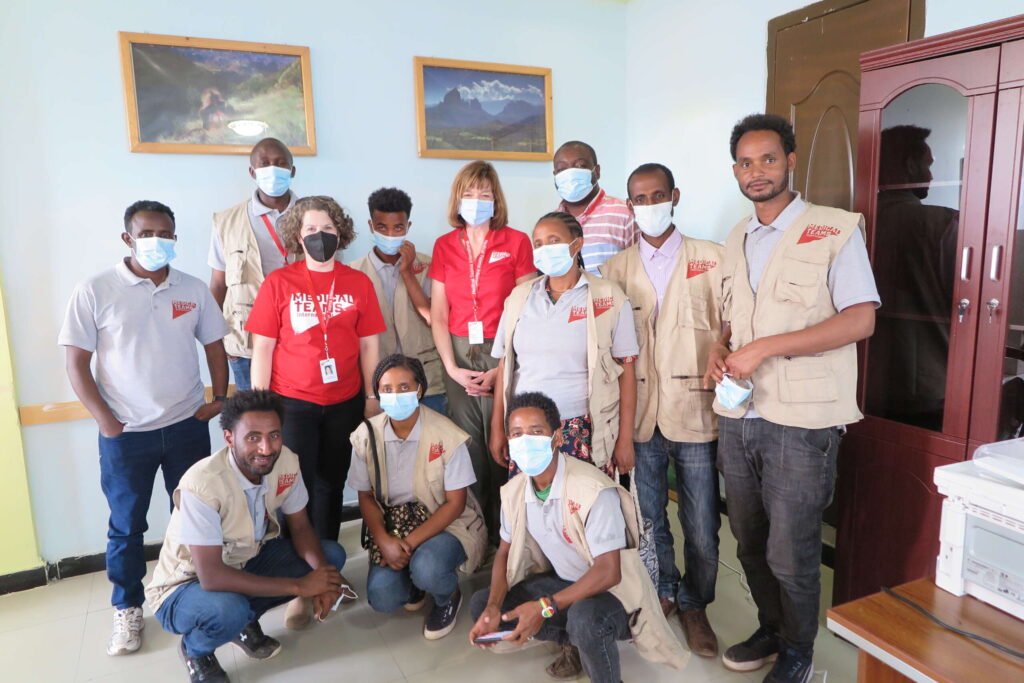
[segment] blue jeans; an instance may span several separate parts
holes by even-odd
[[[447,403],[446,394],[442,393],[429,396],[426,396],[421,399],[420,403],[435,411],[442,415],[447,415]]]
[[[837,456],[841,435],[839,428],[807,429],[776,424],[760,418],[732,418],[720,417],[719,466],[724,477],[730,527],[738,543],[737,553],[758,609],[759,624],[778,635],[787,646],[811,657],[818,626],[820,579],[822,513],[831,501],[836,477]]]
[[[651,441],[634,444],[636,456],[635,478],[642,515],[653,523],[653,539],[659,563],[658,597],[675,599],[680,609],[703,609],[714,600],[719,556],[719,530],[720,526],[718,473],[716,469],[716,442],[698,443],[674,442],[666,439],[656,427]],[[685,574],[682,578],[676,566],[672,535],[666,511],[668,500],[668,464],[674,467],[677,486],[678,502],[677,515],[683,531]]]
[[[415,587],[432,594],[436,605],[446,605],[458,588],[457,568],[466,561],[466,555],[460,542],[449,532],[443,531],[426,541],[414,550],[409,564],[405,569],[397,570],[372,564],[368,570],[367,591],[368,600],[374,611],[390,613],[409,602]]]
[[[273,597],[253,597],[231,592],[213,592],[204,590],[196,579],[178,587],[164,601],[154,615],[166,631],[183,635],[184,645],[190,657],[198,657],[212,653],[219,647],[235,639],[248,624],[259,619],[267,610],[291,600],[294,596],[288,595]],[[257,555],[244,566],[244,571],[258,576],[269,577],[300,578],[310,572],[311,568],[296,552],[290,540],[278,537],[266,543]],[[328,563],[341,570],[346,562],[346,554],[341,544],[322,539],[322,547]]]
[[[99,436],[101,486],[110,510],[106,556],[107,575],[113,586],[111,602],[118,609],[140,606],[144,603],[143,580],[146,571],[142,536],[148,529],[146,517],[150,504],[157,468],[162,470],[165,488],[170,498],[183,474],[196,462],[210,455],[211,450],[208,423],[189,417],[182,421],[160,429],[141,432],[125,432],[114,438]]]
[[[236,391],[251,390],[251,385],[250,374],[251,358],[238,357],[229,360],[229,364],[236,388]]]

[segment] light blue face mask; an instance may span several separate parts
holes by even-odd
[[[568,202],[577,202],[587,196],[593,189],[593,170],[582,168],[568,168],[554,175],[556,189],[561,197]]]
[[[715,393],[720,404],[727,410],[734,410],[746,401],[752,392],[752,384],[749,380],[735,379],[728,375],[724,375],[722,381],[716,384]]]
[[[158,271],[169,264],[175,257],[175,240],[157,237],[135,238],[134,252],[136,261],[146,270],[152,272]]]
[[[292,170],[274,166],[264,166],[266,167],[255,168],[254,171],[258,187],[267,195],[273,197],[278,197],[283,195],[289,190]]]
[[[508,443],[509,455],[521,471],[532,477],[540,474],[546,470],[553,458],[552,437],[539,435],[523,435],[518,437],[510,439]]]
[[[459,213],[468,226],[475,226],[480,225],[490,220],[494,215],[494,201],[490,200],[462,198],[460,204],[460,209]]]
[[[386,255],[394,255],[398,253],[400,248],[407,239],[403,236],[399,236],[395,237],[384,235],[375,230],[371,230],[371,238],[374,244],[380,251]]]
[[[573,267],[574,259],[570,252],[571,243],[548,244],[534,249],[533,258],[535,266],[544,274],[548,276],[556,277],[566,274]]]
[[[394,393],[380,393],[380,404],[382,409],[392,420],[401,421],[410,417],[417,408],[419,404],[418,391]]]

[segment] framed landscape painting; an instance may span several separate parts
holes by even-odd
[[[551,69],[422,57],[414,57],[416,105],[419,156],[427,157],[475,159],[550,160],[553,154]]]
[[[120,32],[121,63],[131,152],[248,154],[253,145],[266,136],[282,140],[295,155],[315,155],[316,147],[309,51],[307,47]]]

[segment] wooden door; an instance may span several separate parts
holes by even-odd
[[[766,111],[783,116],[794,124],[797,141],[798,162],[793,178],[793,187],[811,202],[853,210],[860,75],[858,57],[862,52],[921,38],[924,27],[924,0],[827,0],[773,19],[768,26],[768,74]]]

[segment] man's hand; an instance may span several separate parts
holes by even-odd
[[[331,592],[338,593],[342,582],[340,572],[333,565],[321,565],[321,566],[297,580],[297,597],[312,598],[324,593]]]
[[[620,474],[624,474],[632,470],[635,465],[635,452],[633,442],[631,438],[619,438],[614,448],[612,457],[614,463]]]
[[[497,630],[499,626],[501,616],[499,606],[488,605],[482,613],[472,628],[469,634],[469,643],[485,649],[494,645],[494,643],[474,643],[475,639],[482,636]]]
[[[499,429],[492,429],[490,433],[489,448],[492,458],[496,463],[505,468],[509,467],[509,460],[507,438],[504,428]]]
[[[387,566],[394,570],[400,570],[405,568],[411,559],[411,549],[407,543],[402,539],[389,535],[375,540],[382,554],[381,562],[381,566]]]
[[[416,260],[416,250],[414,244],[407,240],[399,247],[399,253],[401,257],[399,264],[399,273],[412,273],[413,267]]]
[[[383,412],[380,406],[379,398],[367,398],[364,405],[364,417],[368,419]]]
[[[100,433],[106,438],[115,438],[121,435],[124,431],[125,425],[111,416],[110,421],[104,424],[98,425]]]
[[[340,591],[327,591],[313,597],[313,613],[315,617],[321,621],[327,617],[334,604],[342,594]]]
[[[703,379],[703,389],[712,389],[714,383],[721,382],[725,372],[729,371],[726,360],[730,355],[730,350],[722,344],[716,342],[710,350],[707,362],[707,369]]]
[[[764,339],[759,339],[751,342],[730,354],[725,361],[728,373],[737,379],[748,379],[766,358],[770,355],[765,349]]]
[[[506,622],[518,621],[513,633],[506,637],[505,640],[515,645],[523,645],[538,632],[543,624],[544,618],[541,612],[539,601],[533,600],[521,604],[513,610],[501,616],[502,620]]]
[[[223,402],[219,400],[204,404],[198,409],[194,415],[195,418],[201,421],[206,422],[219,415],[222,410]]]

